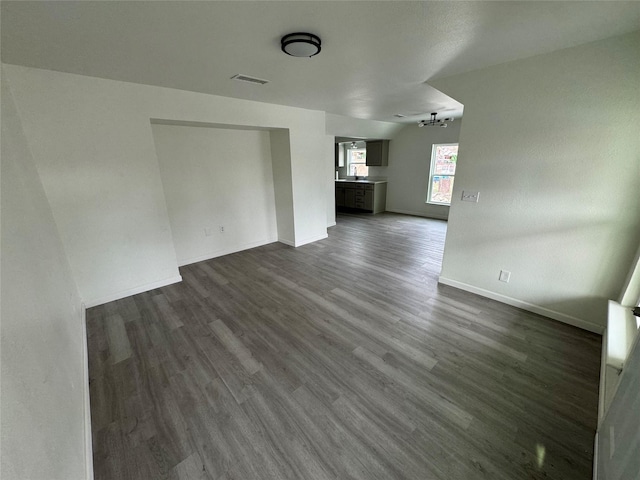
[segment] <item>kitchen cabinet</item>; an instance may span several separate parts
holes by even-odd
[[[377,140],[373,141],[366,141],[366,166],[388,166],[389,140]]]
[[[345,185],[345,198],[344,207],[351,208],[355,208],[356,206],[355,195],[355,188],[351,188],[353,187],[347,185],[346,187]]]
[[[374,211],[374,193],[373,189],[369,189],[371,190],[365,190],[365,193],[363,199],[363,208],[368,211]],[[380,193],[379,191],[379,195],[380,197]],[[383,212],[384,208],[382,208]]]
[[[365,208],[364,200],[365,192],[365,185],[356,185],[356,187],[361,187],[355,189],[355,208],[361,209],[364,210]]]
[[[387,186],[386,181],[347,181],[341,180],[335,182],[336,202],[336,208],[350,210],[355,209],[370,212],[375,214],[384,211],[386,206],[386,194]]]
[[[336,184],[336,207],[344,207],[345,205],[345,189],[344,185],[340,185]]]

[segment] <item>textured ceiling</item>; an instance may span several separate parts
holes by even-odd
[[[640,29],[640,2],[534,2],[404,2],[319,1],[145,2],[82,1],[2,2],[2,62],[15,64],[319,110],[355,117],[388,121],[414,121],[434,110],[449,116],[461,113],[461,105],[428,85],[430,80],[609,37]],[[291,58],[280,51],[279,37],[293,31],[309,31],[322,37],[322,53],[310,59]],[[229,77],[239,73],[269,80],[268,85],[260,86],[232,81]],[[404,120],[393,117],[396,112],[409,116]]]

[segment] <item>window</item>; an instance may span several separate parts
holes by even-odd
[[[458,151],[458,144],[434,144],[432,149],[430,175],[428,191],[426,203],[445,205],[449,205],[451,202]]]
[[[355,176],[359,176],[366,177],[368,174],[368,166],[366,166],[366,148],[359,148],[348,148],[347,151],[348,171],[348,175]]]

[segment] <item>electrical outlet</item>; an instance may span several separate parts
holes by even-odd
[[[206,227],[204,230],[205,234],[205,236],[211,236],[212,234],[212,229],[210,227]]]
[[[462,201],[472,202],[477,203],[479,199],[479,192],[462,191]]]
[[[499,281],[507,283],[509,283],[510,279],[511,271],[501,270],[499,276]]]
[[[221,233],[224,233],[224,226],[220,226],[219,229]]]

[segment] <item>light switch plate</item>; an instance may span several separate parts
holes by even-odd
[[[477,203],[479,199],[479,192],[463,191],[462,194],[462,201],[472,202]]]

